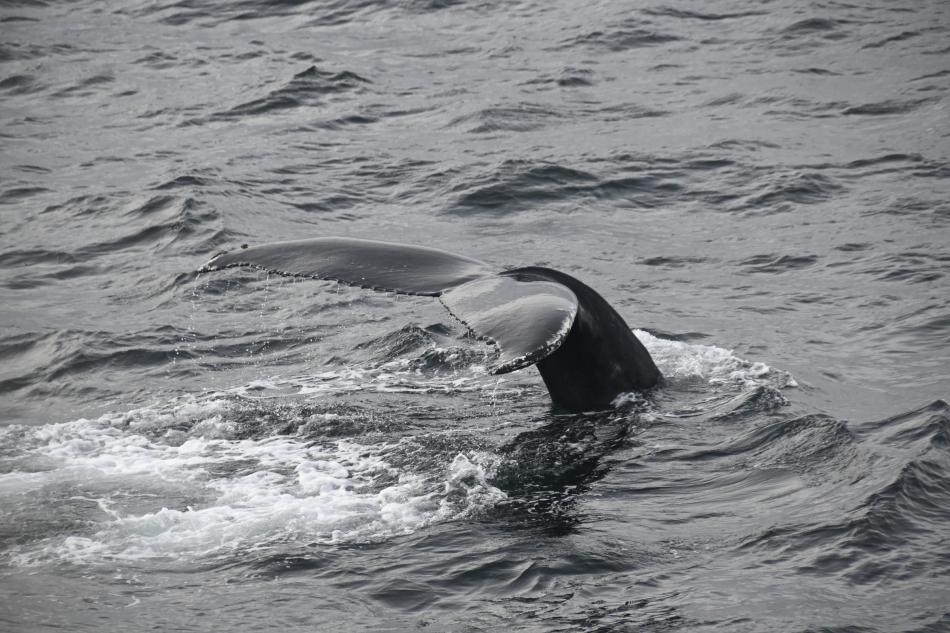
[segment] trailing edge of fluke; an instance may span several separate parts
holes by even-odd
[[[536,364],[556,407],[575,412],[607,408],[622,393],[648,389],[656,385],[661,375],[649,354],[618,313],[596,291],[565,273],[542,267],[527,267],[495,272],[484,262],[431,248],[351,238],[327,237],[246,247],[214,256],[200,271],[204,272],[236,267],[252,267],[280,275],[328,280],[379,291],[437,297],[450,313],[479,337],[494,343],[501,352],[490,371],[498,375]]]

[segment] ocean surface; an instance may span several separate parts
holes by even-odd
[[[12,633],[50,631],[633,631],[950,632],[950,4],[943,0],[628,2],[393,0],[1,1],[0,28],[0,630]],[[428,245],[505,266],[544,265],[566,271],[596,288],[635,329],[667,379],[655,392],[625,395],[610,411],[558,414],[534,368],[498,377],[486,372],[496,350],[473,338],[434,301],[238,270],[197,274],[215,252],[262,242],[336,235]]]

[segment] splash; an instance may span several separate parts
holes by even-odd
[[[226,399],[219,394],[202,401],[191,397],[166,408],[143,408],[123,414],[27,429],[4,429],[4,443],[15,434],[21,447],[18,464],[29,464],[33,473],[15,471],[0,475],[0,494],[7,503],[32,514],[58,511],[17,502],[36,494],[52,494],[79,504],[90,527],[74,533],[47,535],[12,551],[12,563],[25,566],[60,560],[77,563],[111,560],[170,559],[216,559],[239,551],[256,550],[290,542],[305,546],[376,542],[408,534],[432,524],[466,517],[505,498],[505,494],[488,483],[491,458],[486,454],[456,454],[450,461],[417,467],[392,465],[386,457],[397,452],[398,442],[369,445],[347,439],[317,444],[301,436],[274,436],[261,439],[234,439]],[[183,426],[189,428],[187,440],[178,436]]]
[[[746,360],[735,355],[733,351],[715,346],[689,344],[684,342],[659,338],[643,330],[635,330],[635,334],[647,348],[660,370],[667,379],[678,380],[700,379],[712,385],[732,385],[744,388],[752,388],[765,385],[780,387],[793,387],[797,386],[792,376],[786,372],[774,369],[763,363]]]

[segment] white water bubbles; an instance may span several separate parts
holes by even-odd
[[[641,330],[634,330],[637,336],[648,350],[666,379],[680,381],[699,379],[711,385],[732,385],[749,388],[768,384],[780,388],[798,386],[790,374],[781,370],[776,370],[761,362],[749,361],[735,355],[733,351],[720,347],[695,344],[660,338]]]
[[[12,564],[26,566],[60,562],[80,563],[153,560],[175,561],[216,560],[238,552],[271,548],[375,542],[408,534],[431,524],[467,516],[506,496],[488,483],[491,460],[486,455],[458,453],[446,461],[420,467],[390,464],[389,457],[398,452],[398,441],[367,444],[353,438],[317,442],[298,434],[243,438],[231,428],[230,401],[220,393],[98,418],[24,429],[3,429],[3,442],[15,435],[20,443],[19,469],[0,474],[0,497],[30,540],[7,551]],[[69,524],[49,520],[61,511],[77,515]],[[49,505],[39,506],[30,499],[49,499]]]
[[[660,416],[667,418],[689,418],[697,416],[721,416],[742,411],[753,412],[771,410],[787,405],[788,401],[782,391],[799,386],[793,376],[784,370],[773,368],[763,362],[744,359],[726,348],[661,338],[641,330],[634,330],[637,336],[648,350],[664,377],[664,386],[658,400],[663,402],[649,404],[645,419]],[[643,399],[637,394],[625,394],[617,400],[618,405],[635,403]]]

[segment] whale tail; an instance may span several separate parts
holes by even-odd
[[[380,291],[437,297],[450,312],[478,337],[495,344],[500,352],[490,371],[500,375],[536,363],[555,405],[573,412],[605,408],[621,393],[653,387],[661,377],[651,357],[620,316],[599,294],[578,280],[560,271],[538,267],[519,268],[495,274],[485,262],[430,248],[348,238],[319,238],[268,244],[217,254],[200,272],[247,266],[282,275],[328,280]]]

